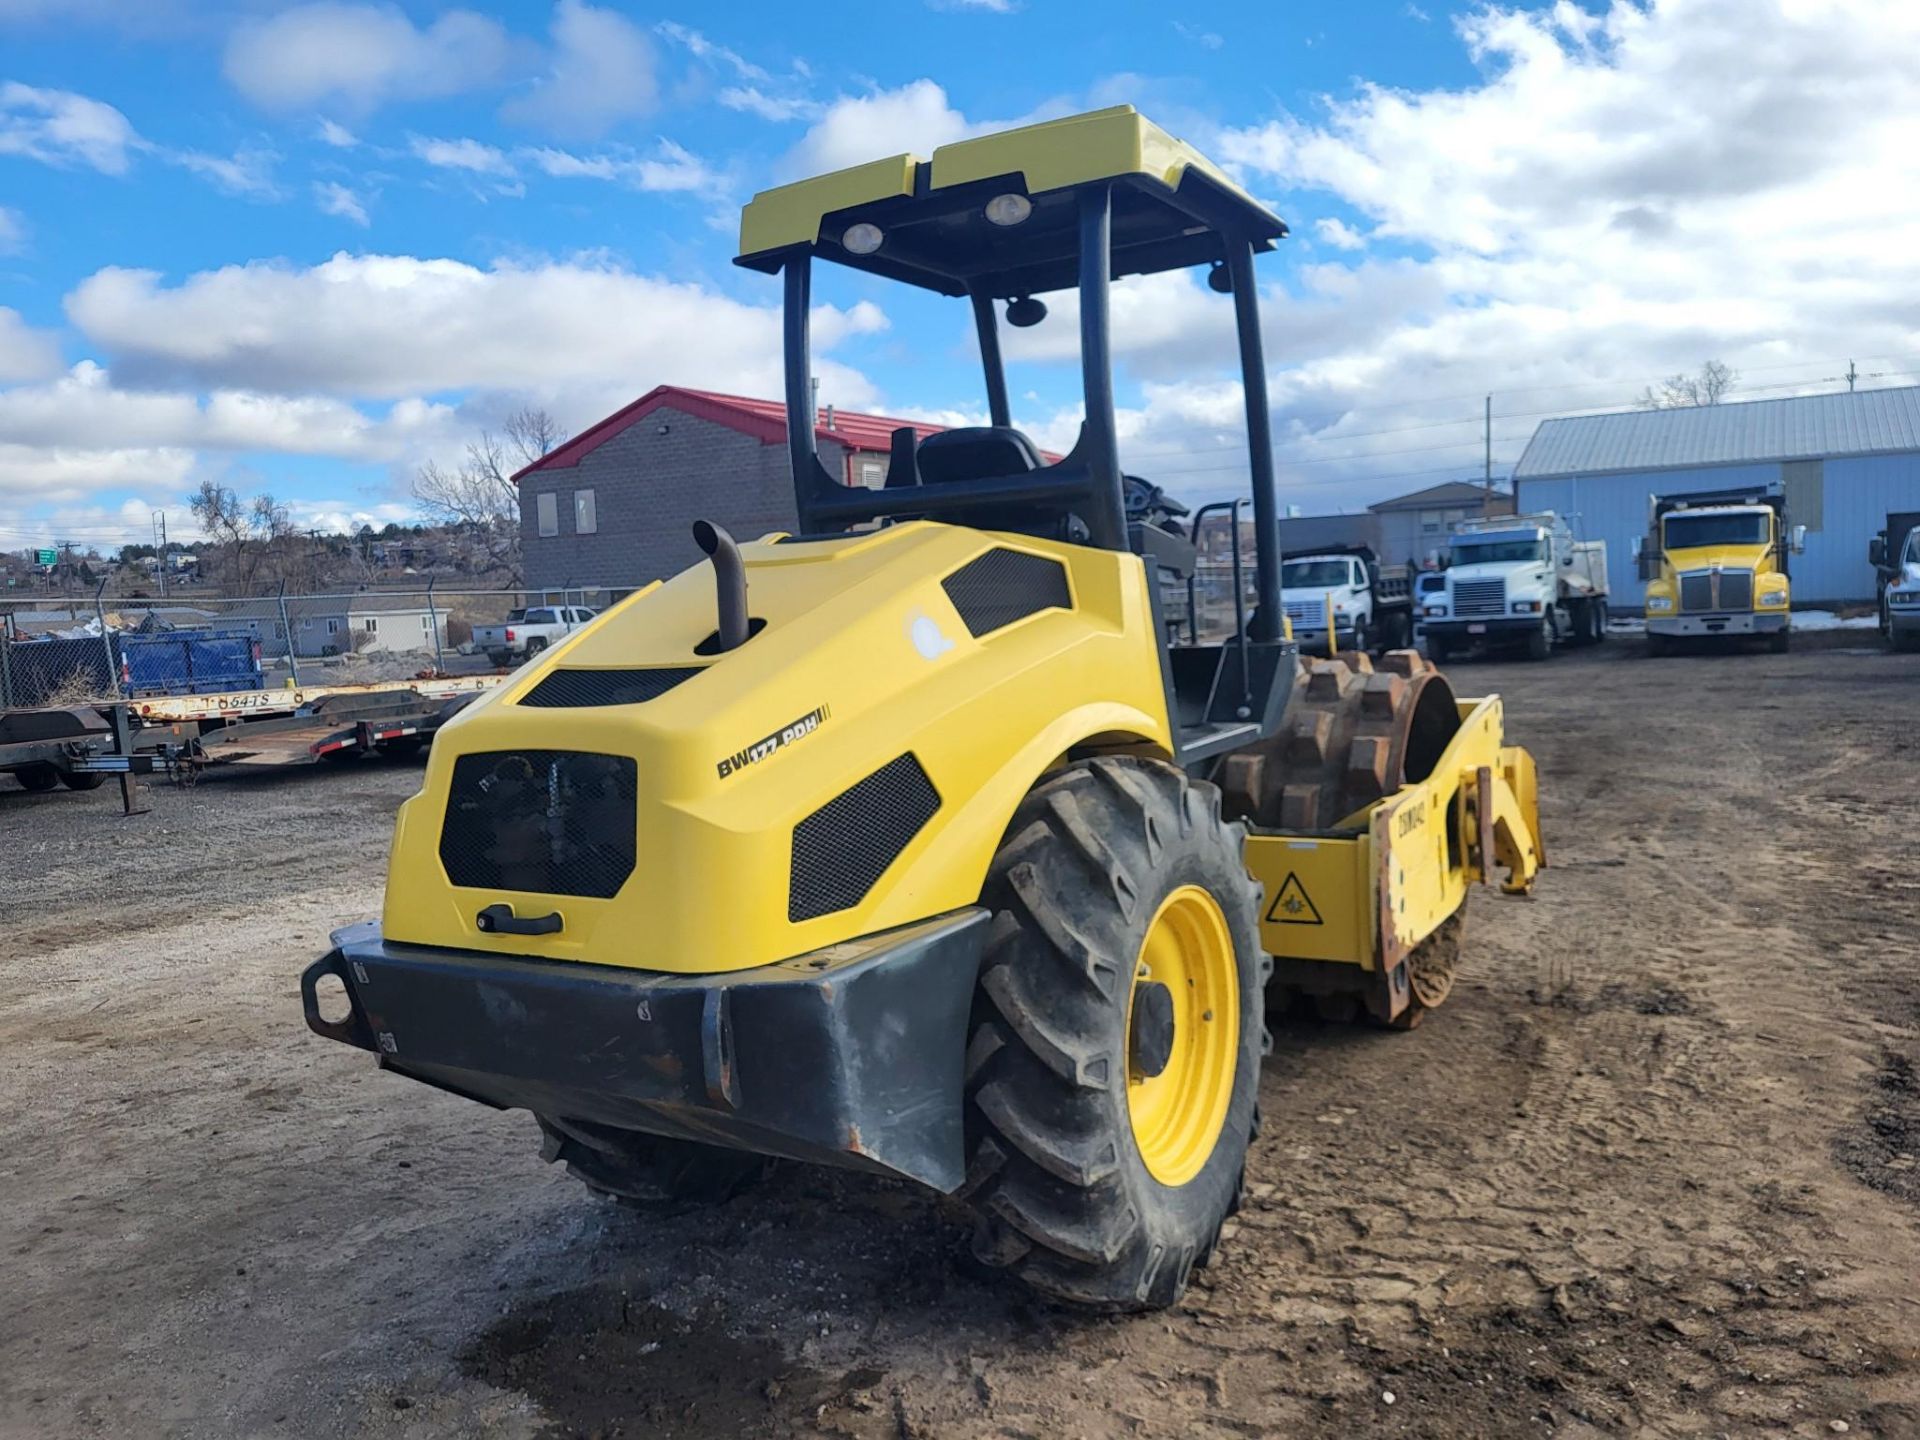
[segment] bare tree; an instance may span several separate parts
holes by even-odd
[[[509,585],[522,580],[519,494],[511,476],[566,441],[567,433],[548,411],[527,406],[507,418],[498,434],[486,429],[467,446],[464,458],[453,467],[429,460],[417,471],[412,492],[425,510],[441,522],[458,526],[480,539],[494,568],[505,572]]]
[[[236,492],[207,478],[189,501],[190,510],[206,534],[217,557],[217,568],[235,594],[252,594],[266,553],[254,532],[251,514]]]
[[[235,595],[259,595],[283,583],[296,592],[313,588],[320,578],[319,548],[309,535],[296,529],[286,506],[266,492],[244,502],[236,491],[206,479],[188,503],[207,535],[217,559],[216,571]]]
[[[1719,405],[1738,381],[1737,372],[1719,360],[1706,361],[1696,375],[1678,373],[1645,390],[1637,402],[1641,409],[1666,409]]]

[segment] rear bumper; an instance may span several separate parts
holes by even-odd
[[[389,943],[372,922],[334,933],[334,949],[307,969],[300,982],[307,1021],[315,1033],[377,1053],[382,1067],[492,1105],[901,1176],[951,1193],[963,1179],[962,1088],[967,1024],[989,913],[974,908],[751,970],[690,976]],[[351,998],[351,1014],[339,1023],[321,1018],[315,985],[326,974],[339,977]]]
[[[1721,635],[1762,635],[1783,632],[1789,628],[1789,617],[1786,610],[1774,613],[1747,612],[1723,614],[1715,613],[1649,616],[1646,622],[1647,633],[1656,635],[1686,637]]]

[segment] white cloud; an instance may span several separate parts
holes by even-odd
[[[356,508],[348,508],[333,502],[291,498],[283,502],[296,529],[336,535],[357,533],[363,525],[378,530],[388,524],[411,525],[421,520],[419,508],[413,504],[391,502]]]
[[[280,157],[269,149],[252,148],[239,150],[231,158],[195,151],[160,150],[162,157],[211,183],[225,193],[268,200],[278,196],[273,170]]]
[[[505,119],[564,136],[596,138],[620,122],[646,115],[656,107],[658,91],[653,48],[644,31],[615,11],[591,6],[580,0],[558,0],[551,28],[552,45],[547,73],[535,81],[529,91],[508,102],[501,112]]]
[[[18,255],[26,251],[28,239],[28,228],[24,217],[16,210],[0,206],[0,256]]]
[[[324,213],[346,219],[363,227],[369,226],[370,220],[365,199],[348,187],[337,182],[316,182],[313,187],[316,206]]]
[[[452,407],[413,400],[391,405],[385,417],[375,417],[340,399],[322,396],[273,394],[234,388],[216,389],[204,397],[188,391],[128,389],[117,386],[107,369],[86,360],[52,383],[0,390],[0,443],[57,449],[83,441],[87,448],[113,450],[139,449],[252,451],[329,456],[361,462],[390,462],[453,437],[456,413]]]
[[[790,177],[818,174],[905,152],[928,156],[936,147],[973,136],[1031,123],[1069,113],[1073,106],[1062,100],[1051,100],[1024,116],[1009,120],[971,121],[951,104],[942,86],[924,77],[895,89],[842,97],[832,102],[782,163],[782,172]]]
[[[656,32],[684,47],[697,58],[710,63],[717,62],[726,66],[744,80],[766,82],[772,78],[764,68],[747,60],[734,50],[711,41],[701,32],[675,22],[667,21],[655,25]]]
[[[330,119],[324,117],[319,120],[316,132],[316,138],[330,146],[341,149],[350,149],[358,146],[359,140],[354,132]]]
[[[787,97],[768,94],[754,86],[732,86],[721,89],[715,97],[722,106],[778,123],[818,118],[826,108],[821,102],[805,97]]]
[[[24,519],[28,507],[49,503],[72,502],[107,492],[141,486],[176,490],[184,486],[195,465],[191,451],[161,448],[110,449],[86,445],[32,446],[0,442],[0,473],[8,476],[4,499],[10,509],[9,531],[39,531],[44,522]]]
[[[1012,14],[1020,8],[1016,0],[928,0],[929,7],[937,10],[976,11],[998,14]]]
[[[1335,217],[1322,217],[1314,221],[1315,231],[1324,242],[1340,250],[1353,251],[1364,249],[1367,243],[1366,238],[1346,223]]]
[[[584,178],[619,182],[643,191],[717,194],[724,189],[724,177],[677,143],[661,138],[651,156],[625,152],[582,155],[550,147],[527,148],[516,154],[553,178]]]
[[[265,19],[246,22],[233,31],[225,50],[224,71],[229,81],[249,99],[264,109],[283,110],[333,104],[363,113],[389,101],[432,98],[460,93],[489,83],[500,74],[509,56],[509,38],[498,22],[467,10],[449,10],[421,29],[397,6],[321,0],[285,9]]]
[[[435,167],[461,170],[479,174],[511,176],[516,173],[513,163],[501,149],[470,138],[446,139],[412,136],[410,140],[410,147],[414,155]]]
[[[700,287],[641,275],[610,265],[576,261],[483,269],[454,260],[342,254],[312,268],[261,262],[204,272],[168,287],[155,272],[108,268],[83,281],[67,298],[68,316],[106,354],[129,384],[343,396],[363,400],[481,390],[528,392],[565,404],[568,424],[585,424],[605,411],[592,408],[666,381],[765,395],[781,393],[778,304],[748,305]],[[842,310],[825,306],[816,311],[815,344],[824,354],[849,337],[885,328],[885,315],[869,303]],[[847,406],[872,402],[874,387],[856,372],[823,358],[822,373]]]
[[[36,88],[15,82],[0,83],[0,155],[12,154],[61,167],[83,165],[114,176],[126,173],[130,164],[129,152],[140,144],[131,122],[115,107],[72,92]]]
[[[0,382],[37,380],[56,372],[60,365],[59,347],[52,336],[29,326],[17,311],[0,306]]]
[[[1178,20],[1173,20],[1173,28],[1182,38],[1210,50],[1220,50],[1224,44],[1224,37],[1218,33]]]

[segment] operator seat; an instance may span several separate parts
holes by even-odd
[[[1043,468],[1044,462],[1034,443],[1024,433],[1007,425],[953,428],[932,433],[921,440],[916,451],[922,484],[954,483],[1029,473]]]
[[[902,485],[942,486],[1026,475],[1046,468],[1046,461],[1028,436],[1009,426],[958,427],[928,435],[913,448],[911,467],[902,467],[897,460],[888,470],[887,489]],[[1061,506],[1010,503],[951,512],[948,518],[977,528],[1025,534],[1083,544],[1090,534],[1084,521]],[[929,495],[928,514],[939,516],[944,512],[936,496]]]

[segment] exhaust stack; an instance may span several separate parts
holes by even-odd
[[[693,539],[713,563],[717,595],[718,623],[714,642],[716,650],[723,653],[743,645],[750,635],[744,566],[737,543],[725,528],[704,519],[693,524]]]

